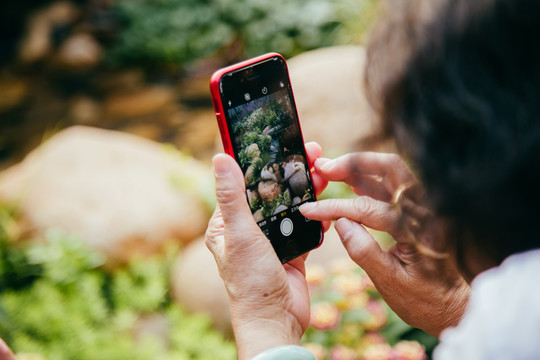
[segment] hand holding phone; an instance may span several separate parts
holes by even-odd
[[[243,172],[247,198],[253,217],[274,248],[281,262],[285,263],[319,246],[323,237],[321,223],[304,217],[298,209],[301,204],[316,200],[292,91],[285,60],[278,54],[272,53],[219,70],[211,78],[211,91],[225,151],[236,159]]]

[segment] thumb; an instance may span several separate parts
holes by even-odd
[[[12,352],[4,341],[0,338],[0,360],[15,360],[15,357]]]
[[[226,229],[241,229],[246,226],[246,219],[253,219],[251,212],[246,199],[244,178],[238,165],[234,159],[228,155],[224,154],[219,154],[213,157],[213,162],[216,186],[216,196],[222,215],[224,224]]]
[[[389,254],[382,250],[380,246],[369,232],[361,225],[346,218],[341,218],[336,221],[335,226],[344,246],[352,260],[356,262],[361,268],[363,268],[373,281],[376,282],[376,278],[385,273],[391,270],[392,262]]]

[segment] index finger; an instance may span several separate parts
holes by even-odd
[[[356,187],[355,179],[360,179],[367,176],[373,176],[380,177],[387,191],[391,193],[395,192],[399,186],[412,181],[416,181],[415,177],[401,158],[395,154],[370,152],[358,152],[344,155],[335,159],[322,164],[316,163],[315,168],[318,174],[330,181],[345,181],[350,185]]]

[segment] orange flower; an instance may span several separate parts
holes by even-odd
[[[394,346],[393,351],[393,360],[424,360],[427,358],[424,347],[416,341],[400,341]]]
[[[376,332],[366,332],[362,338],[360,340],[358,344],[357,349],[359,353],[363,354],[365,350],[374,345],[382,345],[387,344],[386,340],[380,333]]]
[[[343,274],[336,276],[332,283],[332,288],[338,292],[346,296],[356,295],[363,292],[365,288],[363,280],[361,275],[350,272],[352,273]]]
[[[387,344],[376,344],[367,348],[363,353],[363,360],[392,360],[392,348]]]
[[[349,296],[345,299],[343,306],[344,309],[348,310],[357,309],[361,309],[365,308],[369,301],[369,296],[367,293],[363,292],[361,293]]]
[[[335,328],[339,324],[340,318],[340,314],[339,310],[336,305],[328,302],[321,302],[316,304],[312,305],[311,310],[311,318],[310,325],[314,328],[318,330],[329,330]]]
[[[306,281],[309,287],[310,286],[317,286],[321,284],[325,279],[327,275],[325,270],[322,266],[318,265],[312,265],[306,267]]]
[[[314,343],[307,343],[302,345],[307,349],[314,355],[317,360],[324,360],[326,356],[326,351],[324,347],[322,345]]]
[[[370,314],[369,320],[363,324],[367,331],[375,331],[381,329],[386,324],[387,318],[387,313],[385,307],[378,301],[374,300],[370,300],[366,306],[366,309]]]
[[[357,353],[354,349],[341,345],[337,345],[331,350],[330,357],[331,360],[356,360],[359,358]]]

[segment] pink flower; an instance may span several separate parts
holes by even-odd
[[[329,330],[335,328],[339,324],[340,318],[340,314],[339,310],[336,305],[328,302],[320,302],[312,305],[311,310],[311,316],[310,325],[314,328],[318,330]]]
[[[332,288],[343,295],[348,296],[359,294],[363,292],[365,288],[363,280],[361,275],[352,272],[336,276],[332,283]]]
[[[330,358],[332,360],[358,360],[359,358],[357,353],[354,349],[347,347],[343,345],[338,345],[331,349]]]
[[[309,287],[321,285],[320,284],[325,280],[327,274],[323,267],[319,265],[312,265],[306,267],[306,281]]]
[[[357,294],[346,297],[344,301],[343,300],[342,308],[346,310],[358,309],[362,309],[366,307],[369,301],[369,296],[367,293],[363,292],[358,294]]]
[[[380,333],[374,332],[366,332],[363,337],[359,340],[358,345],[358,349],[362,352],[366,349],[373,345],[376,345],[387,344],[386,340]]]
[[[326,356],[326,351],[324,347],[322,345],[314,343],[307,343],[302,345],[307,349],[314,355],[317,360],[324,360]]]
[[[416,341],[400,341],[394,346],[393,351],[393,360],[424,360],[427,358],[424,347]]]
[[[392,360],[392,348],[387,344],[375,344],[367,348],[363,353],[363,360]]]
[[[366,309],[371,315],[368,321],[363,324],[367,331],[375,331],[380,329],[385,326],[387,319],[387,313],[385,308],[381,302],[374,300],[370,300],[366,306]]]

